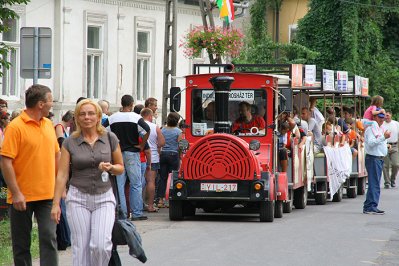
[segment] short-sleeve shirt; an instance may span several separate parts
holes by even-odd
[[[377,107],[374,105],[372,105],[368,107],[365,112],[363,118],[370,120],[373,120],[373,116],[372,112],[375,111],[376,111]]]
[[[5,157],[11,158],[18,186],[25,198],[26,202],[45,200],[49,200],[54,197],[55,177],[55,156],[59,151],[59,147],[52,122],[48,118],[43,118],[38,122],[34,120],[24,111],[7,126],[1,151],[1,155]],[[7,203],[12,204],[12,195],[10,190],[8,190]]]
[[[162,151],[167,151],[178,152],[179,150],[178,143],[178,139],[182,132],[179,128],[175,127],[163,127],[161,131],[165,139],[165,144],[162,149]]]
[[[115,134],[111,132],[105,132],[97,140],[92,147],[85,141],[82,135],[76,137],[72,136],[66,139],[63,143],[63,147],[68,151],[70,155],[72,174],[70,181],[70,185],[75,186],[80,192],[91,194],[101,194],[107,192],[111,187],[110,178],[107,182],[103,182],[101,176],[102,172],[98,167],[101,162],[112,162],[112,152],[116,150],[119,141]],[[109,139],[112,141],[110,146]]]
[[[249,130],[253,127],[257,127],[260,130],[265,129],[265,121],[262,117],[255,115],[254,114],[251,121],[247,123],[242,121],[239,119],[235,121],[232,128],[232,132],[234,132],[238,130]]]

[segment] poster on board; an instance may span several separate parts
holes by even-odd
[[[355,87],[354,89],[355,95],[363,95],[361,94],[362,92],[362,77],[360,76],[355,75]]]
[[[323,79],[322,80],[322,86],[324,91],[333,91],[335,90],[334,83],[334,71],[332,70],[323,69],[322,72]]]
[[[337,91],[347,92],[348,90],[348,72],[346,71],[337,71]]]
[[[305,65],[305,71],[304,86],[307,87],[311,87],[315,86],[316,80],[316,65]]]
[[[364,96],[368,96],[369,94],[369,79],[367,78],[362,77],[362,86],[361,95]]]
[[[294,88],[298,88],[303,86],[303,65],[301,64],[292,64],[291,69],[292,69],[291,76],[291,87]]]

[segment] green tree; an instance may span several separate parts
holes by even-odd
[[[399,103],[397,93],[395,93],[396,88],[399,83],[399,70],[397,64],[392,59],[392,54],[385,49],[383,43],[385,34],[393,32],[388,30],[384,33],[384,27],[388,29],[386,26],[389,21],[386,16],[387,8],[386,9],[387,2],[378,0],[376,1],[366,0],[356,1],[335,1],[313,0],[310,3],[310,9],[307,15],[298,23],[297,42],[307,47],[320,53],[320,56],[314,59],[319,68],[326,68],[336,70],[346,70],[353,74],[364,76],[369,78],[370,90],[370,95],[380,94],[385,98],[385,102],[384,106],[393,110],[394,112],[399,113]],[[396,34],[394,43],[397,44],[398,38]]]
[[[0,33],[5,32],[9,30],[8,23],[9,20],[14,19],[18,17],[16,13],[11,9],[9,7],[14,4],[26,4],[30,1],[28,0],[1,0],[0,11]],[[2,76],[3,72],[4,69],[8,69],[10,65],[10,63],[5,60],[6,57],[12,48],[8,46],[4,43],[0,41],[0,76]]]
[[[302,45],[293,43],[294,44],[280,44],[274,42],[267,32],[267,24],[266,17],[267,9],[270,8],[273,10],[281,8],[282,0],[255,0],[251,5],[250,11],[251,17],[250,26],[244,31],[246,32],[244,41],[245,45],[240,57],[232,62],[237,63],[265,64],[282,63],[312,63],[318,55],[318,53],[311,50]],[[279,50],[279,57],[275,58],[276,50]]]

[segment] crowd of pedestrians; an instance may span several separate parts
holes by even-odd
[[[31,264],[30,246],[33,214],[39,227],[40,261],[42,265],[58,265],[57,251],[72,245],[73,265],[107,265],[111,256],[112,244],[111,238],[116,204],[110,174],[116,176],[115,181],[121,207],[126,217],[134,221],[147,220],[146,212],[154,212],[169,206],[165,197],[168,175],[180,166],[180,154],[178,145],[183,133],[179,127],[180,115],[172,112],[168,114],[166,124],[161,127],[157,125],[158,106],[155,98],[148,98],[143,105],[135,105],[132,95],[122,95],[120,111],[110,113],[110,104],[105,99],[98,102],[81,97],[77,100],[75,110],[66,111],[59,122],[53,123],[50,111],[53,105],[51,89],[42,85],[32,85],[25,93],[25,110],[15,110],[9,115],[7,102],[0,99],[1,186],[8,186],[8,198],[14,261],[15,265]],[[293,113],[282,113],[279,118],[279,154],[281,171],[286,171],[290,154],[291,137],[299,136],[299,148],[303,148],[309,137],[314,140],[314,153],[322,151],[324,145],[328,145],[327,136],[338,135],[349,140],[352,152],[356,158],[358,138],[364,140],[368,178],[368,189],[362,212],[369,214],[385,214],[378,207],[381,177],[384,172],[384,185],[386,189],[396,186],[396,176],[399,170],[398,145],[399,123],[393,120],[391,111],[382,109],[383,98],[375,95],[362,120],[356,116],[352,108],[343,106],[341,118],[337,118],[333,108],[328,109],[326,119],[317,108],[315,100],[311,99],[309,106],[299,108],[295,106]]]
[[[25,93],[25,109],[15,109],[10,116],[7,101],[0,99],[0,132],[1,164],[0,187],[8,186],[8,197],[12,244],[15,265],[30,265],[32,261],[30,250],[31,233],[34,215],[39,229],[40,265],[58,265],[57,250],[63,250],[72,245],[73,265],[108,265],[111,255],[112,246],[111,235],[115,217],[116,200],[111,185],[110,174],[114,175],[122,209],[127,217],[134,221],[149,219],[144,212],[157,212],[159,207],[166,207],[165,190],[168,173],[178,169],[180,159],[177,142],[181,139],[181,130],[177,128],[180,118],[177,113],[169,114],[167,123],[162,129],[156,124],[157,112],[157,99],[148,97],[144,105],[134,105],[133,97],[125,94],[121,99],[121,108],[118,112],[110,113],[110,103],[104,99],[98,102],[81,97],[77,100],[75,110],[67,110],[58,122],[53,123],[54,115],[50,111],[53,106],[52,93],[48,87],[41,85],[32,85]],[[125,195],[125,184],[129,187]]]

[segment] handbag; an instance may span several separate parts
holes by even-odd
[[[117,183],[116,176],[109,173],[111,183],[116,200],[115,219],[115,220],[112,232],[112,239],[113,245],[127,245],[126,238],[125,240],[123,229],[120,224],[119,220],[126,220],[126,217],[127,218],[122,210],[120,203],[119,193]],[[110,134],[111,133],[107,132],[109,142],[111,151],[111,155],[112,154],[112,150]]]
[[[129,221],[121,208],[119,194],[117,185],[117,181],[116,176],[110,175],[110,179],[115,196],[116,200],[115,220],[112,232],[112,237],[113,249],[109,266],[110,265],[119,265],[118,260],[120,261],[116,248],[117,245],[129,245],[129,254],[144,263],[147,261],[147,258],[141,244],[141,238],[134,225],[130,220]],[[107,132],[110,145],[111,147],[111,141],[109,132]],[[112,152],[112,146],[111,149]]]

